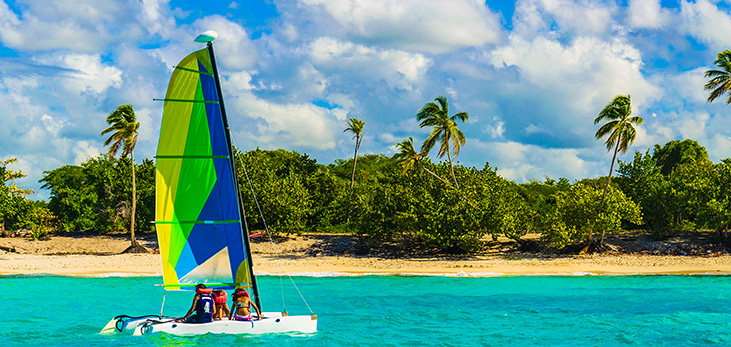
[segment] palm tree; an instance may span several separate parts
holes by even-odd
[[[399,161],[402,167],[402,175],[406,174],[410,169],[416,166],[421,168],[447,185],[451,186],[450,182],[444,179],[420,164],[420,160],[425,157],[424,153],[415,151],[412,136],[400,143],[395,143],[399,151],[395,154],[393,158]]]
[[[731,104],[731,50],[726,49],[718,54],[714,63],[721,70],[709,70],[705,72],[705,77],[710,77],[710,79],[704,87],[705,90],[712,90],[707,100],[709,102],[711,102],[727,93],[729,94],[729,97],[725,104]]]
[[[442,158],[447,155],[449,162],[454,185],[459,188],[454,172],[452,158],[457,156],[461,148],[465,143],[465,137],[461,130],[458,129],[456,121],[458,119],[464,122],[469,118],[469,114],[465,112],[460,112],[450,117],[449,114],[447,98],[443,96],[438,96],[435,100],[438,104],[432,101],[424,105],[417,114],[417,120],[421,121],[420,127],[425,127],[429,126],[433,128],[431,133],[422,146],[421,153],[427,156],[438,140],[440,143],[440,148],[438,153],[438,157]],[[453,157],[450,151],[450,143],[454,152]]]
[[[614,152],[607,181],[605,185],[601,201],[599,206],[601,212],[610,182],[614,164],[618,153],[624,154],[636,138],[636,130],[633,125],[638,125],[643,124],[644,120],[639,116],[631,116],[631,103],[629,95],[618,95],[609,103],[603,108],[595,119],[594,124],[604,121],[608,121],[600,127],[594,135],[597,140],[609,135],[605,142],[607,151],[611,151],[614,147]],[[587,239],[591,243],[592,235],[591,230]],[[604,232],[603,230],[600,245],[604,240]]]
[[[136,200],[136,185],[134,157],[133,153],[138,137],[139,122],[136,121],[136,116],[132,106],[128,104],[123,104],[107,116],[106,121],[110,126],[102,131],[101,136],[111,132],[111,135],[105,140],[104,145],[109,146],[108,155],[113,158],[121,148],[122,150],[121,158],[130,155],[132,168],[132,198],[131,221],[130,231],[131,235],[131,247],[127,250],[133,250],[140,247],[136,241],[134,230],[135,226]]]
[[[345,132],[350,131],[355,134],[353,138],[356,140],[354,159],[353,167],[352,171],[350,188],[352,188],[354,184],[354,178],[357,160],[358,150],[362,141],[363,135],[363,128],[365,121],[354,118],[350,118],[350,122],[345,122],[348,127],[343,131]]]

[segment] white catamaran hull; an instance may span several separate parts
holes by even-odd
[[[158,320],[149,320],[138,323],[127,324],[127,329],[131,329],[134,324],[134,335],[142,335],[163,332],[176,335],[185,336],[197,335],[209,333],[220,334],[255,334],[278,333],[296,332],[305,333],[314,333],[317,329],[317,320],[316,316],[282,316],[282,314],[277,312],[264,312],[264,319],[249,321],[235,321],[223,320],[206,323],[181,323],[169,321],[167,322],[155,322]]]

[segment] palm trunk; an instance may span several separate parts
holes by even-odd
[[[448,148],[447,147],[447,152],[450,165],[451,174],[456,188],[459,189],[459,186],[454,173],[453,164],[451,154]]]
[[[616,158],[618,151],[619,144],[621,139],[621,135],[617,140],[617,144],[615,147],[615,149],[612,162],[610,166],[610,171],[608,177],[607,182],[604,189],[601,201],[599,207],[599,213],[603,212],[605,198],[611,181],[611,176],[613,172],[613,168]],[[604,244],[605,230],[603,228],[600,240],[600,245]]]
[[[362,137],[360,136],[359,135],[356,139],[356,145],[355,150],[353,167],[352,171],[350,188],[352,188],[354,185],[354,178],[357,161],[357,155],[360,144]]]
[[[136,181],[135,168],[134,157],[133,152],[130,153],[132,161],[131,166],[132,164],[132,199],[131,222],[130,230],[131,234],[131,246],[137,246],[135,235],[135,228],[136,206]]]
[[[453,185],[448,181],[442,178],[436,174],[425,167],[417,163],[418,166],[423,169],[430,174],[441,181],[442,182],[449,186]]]

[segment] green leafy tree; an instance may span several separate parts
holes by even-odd
[[[135,237],[136,190],[136,183],[134,157],[134,151],[138,138],[139,121],[138,123],[132,106],[128,104],[123,104],[109,114],[106,119],[107,122],[110,126],[102,131],[101,135],[111,134],[104,142],[104,146],[109,146],[108,155],[114,157],[121,148],[122,152],[121,156],[125,157],[129,156],[131,160],[132,176],[132,201],[130,223],[131,247],[132,249],[139,247]]]
[[[366,185],[371,184],[376,184],[385,178],[396,163],[394,159],[383,154],[367,154],[358,156],[358,167],[359,181]],[[353,158],[345,159],[337,159],[331,164],[327,165],[327,170],[335,176],[340,181],[350,181],[353,163]]]
[[[710,79],[703,88],[710,91],[707,101],[712,102],[716,99],[725,95],[726,94],[730,95],[725,104],[731,104],[731,50],[727,49],[717,54],[714,64],[719,69],[715,70],[709,70],[705,72],[705,77]]]
[[[12,164],[17,162],[17,158],[9,158],[4,160],[0,160],[0,177],[2,186],[0,186],[0,231],[3,232],[6,230],[6,220],[10,217],[18,217],[18,204],[26,200],[27,195],[33,194],[32,190],[23,188],[14,181],[27,176],[19,171],[9,170],[8,165]],[[13,225],[10,229],[15,229]]]
[[[641,125],[644,121],[640,116],[631,116],[631,103],[629,95],[618,95],[609,103],[603,108],[595,119],[594,124],[605,122],[595,133],[595,138],[598,139],[608,136],[605,142],[608,151],[614,150],[613,156],[608,177],[604,189],[598,211],[600,214],[610,183],[615,161],[618,153],[625,153],[636,138],[636,130],[633,125]],[[592,243],[592,230],[587,236],[587,242]],[[600,244],[603,244],[604,240],[605,231],[603,229]]]
[[[639,205],[641,209],[645,226],[657,237],[667,234],[672,226],[672,217],[670,195],[670,182],[661,172],[661,167],[656,166],[656,159],[650,154],[648,149],[644,154],[636,150],[633,160],[629,162],[619,161],[618,176],[618,185],[624,194]]]
[[[656,162],[656,166],[660,167],[662,175],[668,176],[672,173],[674,169],[681,166],[710,165],[711,161],[709,160],[707,150],[696,141],[689,139],[681,141],[677,140],[670,141],[661,147],[657,143],[654,147],[653,158]]]
[[[423,144],[420,152],[427,155],[438,141],[441,144],[438,152],[438,158],[448,157],[451,174],[455,187],[460,188],[454,173],[453,157],[457,156],[466,141],[464,134],[458,127],[456,121],[459,120],[464,122],[469,118],[469,114],[465,112],[459,112],[449,117],[449,110],[447,98],[443,96],[438,96],[435,100],[424,105],[417,114],[417,119],[421,122],[419,127],[432,127],[432,131]],[[453,153],[449,150],[451,145]]]
[[[717,219],[711,215],[723,212],[719,210],[713,212],[709,210],[720,206],[707,205],[718,196],[718,190],[722,183],[715,178],[715,167],[708,159],[706,150],[695,141],[686,140],[684,141],[670,141],[663,146],[655,145],[653,154],[636,152],[633,161],[626,163],[620,161],[618,172],[618,184],[624,193],[641,206],[646,227],[657,237],[668,236],[679,230],[691,230],[699,226],[710,226],[706,222]]]
[[[0,160],[0,232],[4,233],[6,229],[11,230],[25,229],[30,230],[29,236],[35,239],[38,239],[54,229],[54,225],[55,217],[47,207],[47,204],[43,201],[35,201],[28,199],[27,195],[34,194],[33,190],[29,189],[25,189],[18,185],[15,180],[27,176],[21,172],[10,170],[7,166],[16,162],[17,158],[11,158],[4,160]]]
[[[600,210],[600,193],[598,189],[589,184],[583,183],[578,183],[567,191],[557,191],[555,209],[542,220],[543,240],[558,248],[562,248],[569,244],[575,243],[585,239],[592,230],[620,231],[622,220],[637,224],[642,222],[640,208],[620,191],[611,186],[605,196],[604,208]],[[597,214],[598,209],[602,212]]]
[[[358,151],[362,141],[363,137],[363,128],[365,124],[365,121],[354,118],[350,118],[349,122],[345,122],[348,127],[343,131],[346,132],[351,131],[354,135],[353,139],[356,141],[355,146],[355,152],[353,162],[353,166],[352,170],[350,188],[352,188],[354,184],[356,166],[358,157]]]
[[[719,240],[723,242],[727,242],[727,234],[731,220],[731,159],[725,159],[720,163],[713,165],[713,172],[711,185],[711,193],[699,214],[698,220],[703,221],[703,226],[714,229],[718,232]]]
[[[312,213],[310,196],[305,183],[305,168],[316,170],[317,166],[305,155],[282,150],[272,151],[265,151],[257,149],[244,153],[236,151],[238,176],[243,203],[248,225],[253,228],[264,229],[266,222],[272,234],[302,234]],[[259,207],[264,219],[260,216]],[[251,189],[247,183],[251,182]]]

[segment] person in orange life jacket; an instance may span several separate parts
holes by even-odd
[[[213,312],[215,303],[211,295],[212,289],[206,289],[205,284],[198,284],[196,287],[196,294],[194,297],[193,302],[191,307],[184,317],[175,320],[179,322],[194,323],[205,323],[213,321]],[[195,314],[193,315],[194,310]]]
[[[257,319],[261,319],[264,318],[261,313],[260,310],[253,302],[250,298],[248,292],[242,289],[237,289],[233,296],[233,306],[230,311],[229,316],[229,320],[245,321],[249,321],[253,320],[251,313],[251,309],[252,305],[256,311],[258,316]]]
[[[227,300],[227,295],[225,291],[221,290],[214,290],[212,294],[215,303],[215,307],[213,315],[214,319],[220,320],[229,315],[229,308],[226,302]]]

